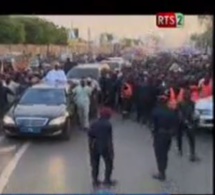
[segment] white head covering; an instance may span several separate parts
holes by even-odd
[[[58,61],[54,61],[53,64],[53,66],[58,66],[59,68],[60,64]]]
[[[92,82],[92,78],[88,77],[86,79],[87,82]]]

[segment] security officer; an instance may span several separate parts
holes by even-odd
[[[179,116],[179,126],[177,134],[177,142],[179,153],[182,157],[183,152],[182,147],[182,141],[183,133],[185,132],[187,137],[190,149],[190,161],[196,161],[200,159],[196,156],[195,149],[195,129],[197,121],[197,119],[195,116],[195,104],[191,99],[191,94],[190,90],[186,89],[185,92],[184,97],[184,101],[179,104],[178,112]]]
[[[112,130],[112,126],[109,120],[111,116],[111,110],[107,108],[103,108],[100,112],[100,118],[92,124],[90,128],[88,133],[89,141],[89,146],[90,156],[92,171],[93,187],[98,187],[101,183],[98,178],[99,172],[99,166],[100,158],[101,156],[104,160],[105,164],[105,176],[104,185],[111,186],[115,185],[117,181],[111,180],[111,178],[113,167],[113,163],[114,153],[113,149]]]
[[[167,167],[168,157],[168,153],[170,149],[172,137],[174,133],[174,129],[177,119],[175,112],[169,108],[167,104],[168,100],[168,97],[166,93],[165,95],[159,96],[158,100],[158,104],[154,109],[152,112],[152,121],[154,128],[152,134],[153,132],[154,146],[154,150],[157,163],[158,170],[158,174],[154,175],[153,176],[154,179],[159,179],[157,180],[163,181],[167,178],[165,172]]]

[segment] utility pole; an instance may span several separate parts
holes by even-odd
[[[88,39],[88,53],[92,52],[91,51],[91,32],[89,26],[88,29],[88,33],[87,31]]]
[[[74,44],[73,45],[73,40],[71,39],[71,35],[73,28],[73,22],[71,21],[70,27],[68,35],[68,44],[71,52],[72,52]]]

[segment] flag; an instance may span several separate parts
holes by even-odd
[[[79,32],[77,28],[73,28],[75,29],[70,29],[68,37],[69,40],[75,40],[79,38]]]
[[[68,44],[73,44],[74,42],[78,40],[79,36],[79,29],[77,28],[73,28],[73,26],[71,23],[71,27],[69,31],[68,32]]]
[[[69,41],[77,39],[76,38],[74,29],[71,29],[69,32],[69,33],[68,37]]]

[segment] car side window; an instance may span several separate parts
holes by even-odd
[[[68,99],[69,93],[67,90],[64,90],[64,92],[66,99],[67,104],[68,103]]]

